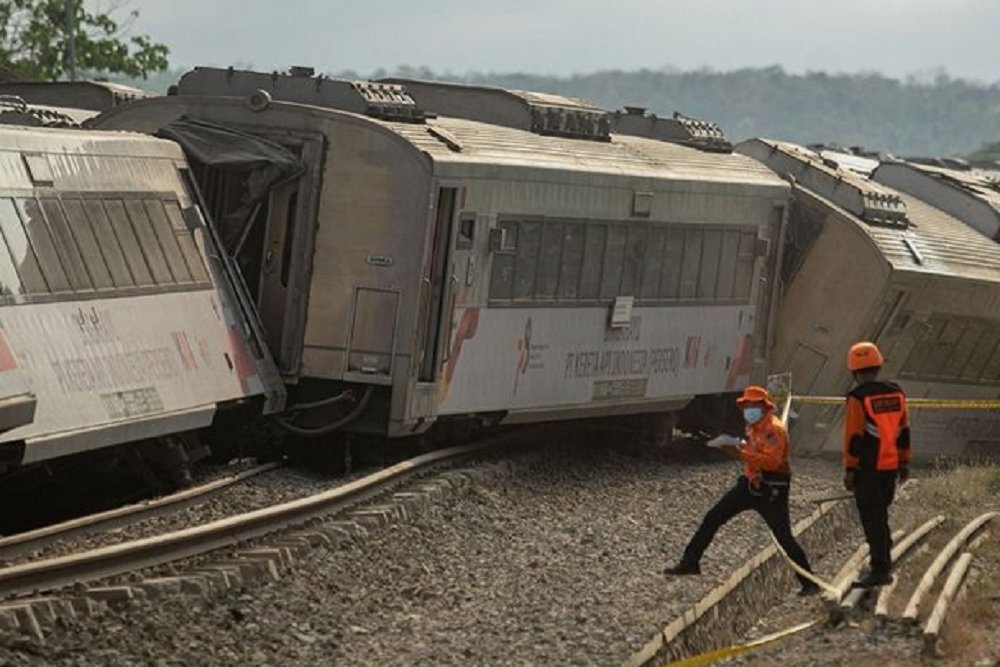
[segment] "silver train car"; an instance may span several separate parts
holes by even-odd
[[[1000,388],[1000,246],[982,238],[996,231],[985,227],[981,233],[960,217],[958,207],[941,200],[935,205],[891,174],[911,169],[904,165],[839,165],[835,159],[789,143],[759,139],[738,144],[734,150],[758,160],[793,183],[793,197],[780,277],[783,285],[772,354],[773,369],[791,372],[794,394],[843,396],[853,382],[845,366],[849,345],[862,339],[877,342],[887,359],[883,375],[898,380],[912,398],[995,399]],[[919,457],[932,458],[939,455],[972,455],[994,452],[1000,425],[988,411],[915,409],[911,416]],[[836,452],[841,448],[842,407],[806,405],[796,406],[797,418],[791,434],[799,451]]]
[[[234,290],[184,176],[189,168],[179,147],[172,142],[137,134],[0,125],[0,431],[0,470],[20,474],[56,460],[128,443],[141,444],[141,451],[176,464],[171,474],[184,474],[184,461],[205,449],[192,438],[174,436],[194,433],[213,424],[221,407],[256,400],[266,412],[282,408],[285,390],[254,332],[243,301]]]
[[[451,109],[423,109],[403,84],[328,80],[297,71],[290,76],[198,68],[183,77],[172,96],[138,101],[106,112],[93,121],[96,128],[158,133],[184,145],[219,234],[256,300],[271,351],[291,392],[296,420],[284,424],[301,434],[324,434],[337,427],[398,437],[427,430],[435,421],[465,419],[491,424],[641,413],[675,414],[698,397],[726,397],[767,372],[780,241],[789,201],[790,185],[760,164],[709,139],[671,142],[611,132],[613,117],[601,110],[568,98],[488,89],[453,90],[461,104]]]

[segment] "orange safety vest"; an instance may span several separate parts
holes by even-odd
[[[861,385],[848,394],[845,422],[845,441],[844,462],[846,467],[855,468],[862,464],[862,459],[869,464],[874,463],[875,470],[884,471],[897,470],[900,464],[909,461],[908,420],[905,395],[894,383],[878,382]],[[901,447],[900,437],[905,431],[907,435],[905,446]]]
[[[758,483],[765,477],[764,473],[776,473],[782,478],[790,475],[788,434],[779,418],[772,412],[768,412],[759,422],[746,426],[747,444],[740,451],[740,458],[744,463],[744,473],[751,482]]]

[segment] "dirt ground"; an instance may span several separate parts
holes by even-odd
[[[1000,464],[986,463],[972,466],[939,466],[916,471],[912,487],[892,506],[891,528],[912,530],[930,518],[941,514],[946,519],[927,539],[926,544],[909,553],[897,567],[898,584],[889,605],[889,621],[878,621],[872,613],[874,602],[869,598],[855,615],[835,623],[830,620],[829,608],[818,598],[805,603],[799,598],[789,599],[763,619],[743,641],[756,640],[810,620],[823,619],[820,624],[797,635],[715,664],[760,667],[774,665],[881,667],[920,665],[1000,667],[1000,515],[987,525],[977,545],[972,550],[972,565],[958,598],[949,611],[937,643],[928,643],[923,636],[924,626],[947,574],[946,570],[921,606],[918,625],[907,625],[899,618],[915,586],[941,548],[971,520],[989,511],[1000,512]],[[832,555],[817,567],[819,573],[836,573],[843,562]]]

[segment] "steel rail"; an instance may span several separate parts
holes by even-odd
[[[0,559],[8,558],[35,551],[57,541],[95,530],[107,530],[146,519],[171,513],[193,504],[237,483],[282,466],[282,462],[273,462],[257,466],[237,474],[153,500],[138,503],[75,519],[30,531],[0,538]]]
[[[473,444],[453,447],[415,457],[368,476],[322,493],[171,533],[48,560],[0,569],[0,599],[59,588],[127,573],[211,552],[273,532],[303,523],[312,518],[335,512],[377,495],[408,477],[433,466],[458,461],[493,448],[508,444],[512,437],[523,434],[521,430],[498,435]]]

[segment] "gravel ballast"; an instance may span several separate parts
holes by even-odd
[[[464,493],[448,496],[411,520],[379,529],[334,550],[319,550],[276,583],[249,587],[209,602],[181,596],[109,613],[49,631],[44,646],[27,640],[0,650],[0,663],[16,665],[229,664],[318,665],[619,664],[671,620],[721,582],[736,567],[771,542],[764,525],[754,514],[744,514],[723,528],[704,558],[701,578],[665,578],[661,569],[676,560],[704,513],[740,472],[734,462],[685,464],[653,460],[602,448],[560,446],[515,461],[509,476],[494,483],[472,485]],[[813,511],[812,497],[836,493],[840,479],[835,463],[796,460],[792,499],[793,522]]]

